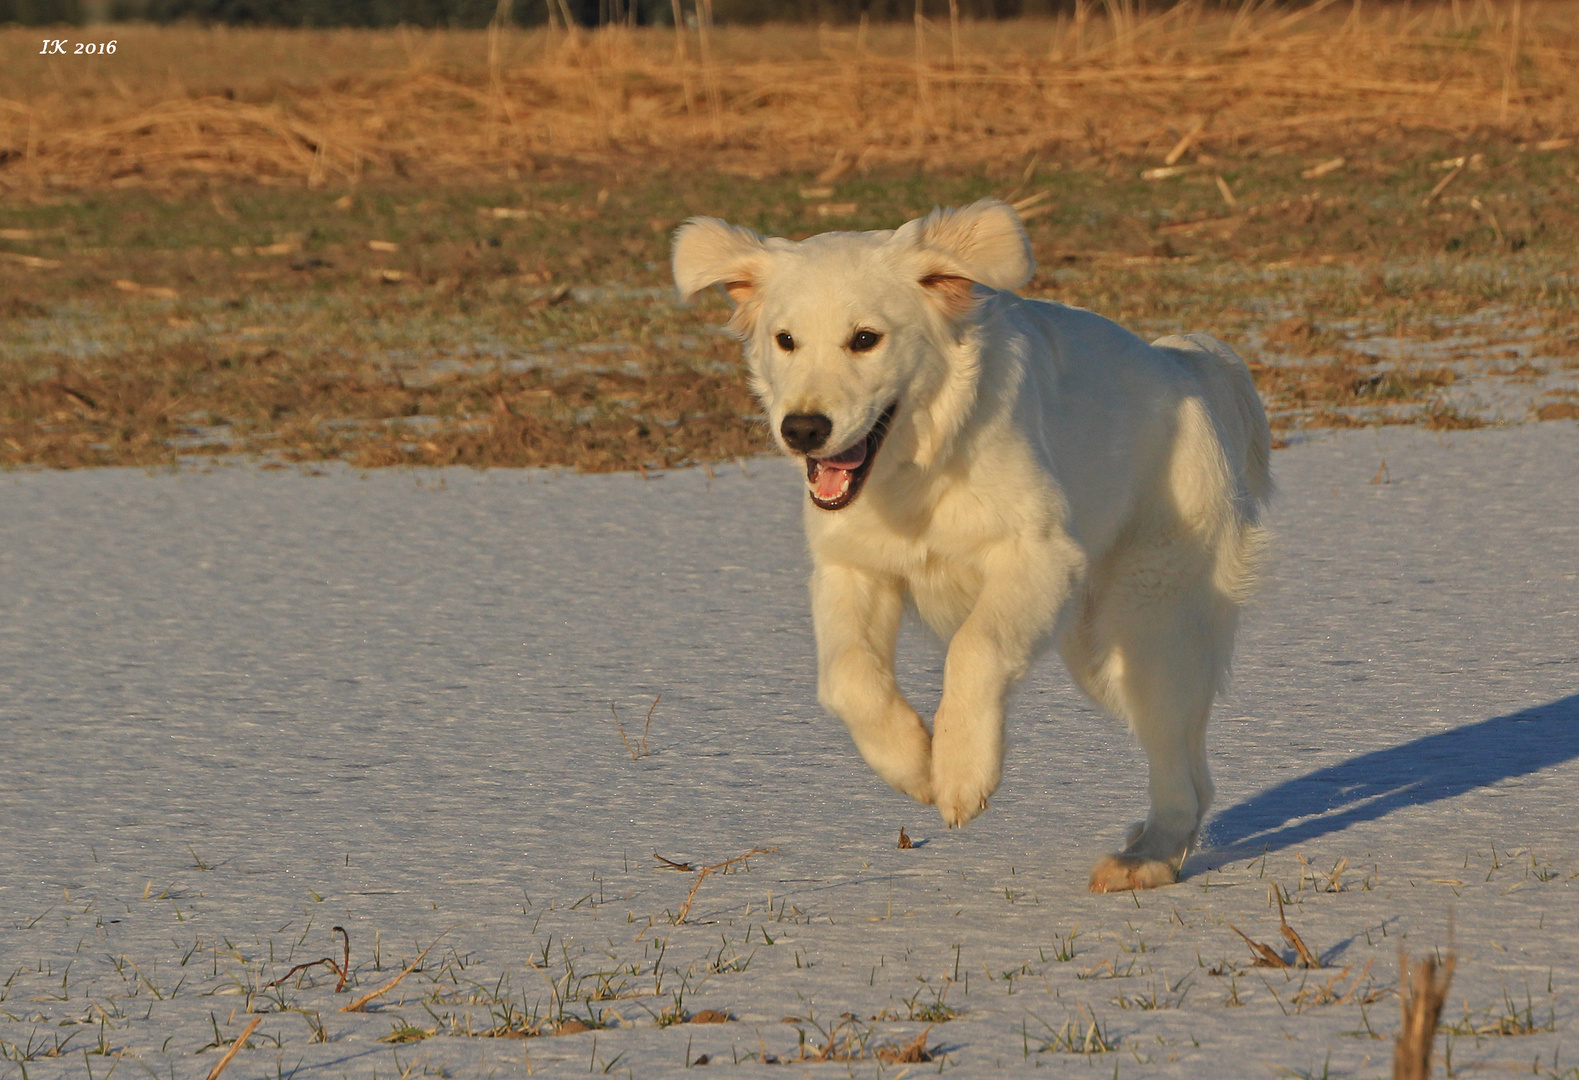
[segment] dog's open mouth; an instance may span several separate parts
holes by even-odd
[[[897,408],[896,401],[888,406],[865,436],[840,453],[826,457],[806,457],[807,477],[812,502],[821,509],[833,511],[846,507],[857,497],[865,482]]]

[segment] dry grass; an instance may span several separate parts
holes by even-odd
[[[381,986],[362,995],[347,1005],[340,1007],[338,1011],[343,1013],[363,1011],[368,1004],[392,990],[411,973],[419,967],[433,946],[431,945],[419,954],[413,961],[390,980]]]
[[[780,1056],[769,1053],[764,1042],[758,1055],[751,1055],[764,1064],[784,1064],[789,1065],[834,1062],[848,1063],[873,1060],[888,1064],[913,1064],[937,1061],[942,1053],[942,1046],[927,1046],[932,1027],[928,1026],[908,1041],[875,1043],[876,1030],[852,1014],[847,1013],[826,1029],[809,1015],[803,1022],[797,1018],[785,1018],[789,1021],[808,1023],[820,1038],[821,1045],[816,1045],[816,1040],[809,1040],[807,1030],[798,1027],[799,1043],[793,1054]]]
[[[678,925],[685,922],[693,903],[702,884],[709,875],[720,872],[727,873],[733,865],[747,863],[753,856],[777,853],[778,848],[754,848],[747,852],[718,863],[694,869],[687,864],[679,864],[655,855],[664,868],[688,871],[695,869],[696,877],[686,899],[672,918],[673,924]]]
[[[1291,996],[1290,1002],[1297,1013],[1311,1007],[1346,1003],[1353,1001],[1362,1004],[1371,1004],[1381,999],[1386,992],[1374,986],[1369,976],[1372,961],[1368,960],[1360,972],[1351,974],[1354,966],[1348,965],[1332,976],[1323,984],[1303,986]],[[1366,980],[1366,986],[1362,993],[1359,984],[1362,978]],[[1342,985],[1347,980],[1348,986]]]
[[[1305,969],[1318,969],[1323,966],[1319,958],[1306,944],[1303,939],[1287,921],[1281,889],[1274,885],[1272,889],[1278,908],[1281,934],[1294,950],[1294,959],[1291,963],[1270,946],[1256,941],[1230,923],[1228,927],[1241,937],[1256,956],[1252,966],[1280,969],[1300,968]]]
[[[1410,365],[1401,368],[1377,364],[1372,357],[1346,352],[1320,363],[1293,365],[1251,361],[1252,372],[1269,408],[1279,410],[1316,407],[1335,417],[1332,407],[1395,403],[1413,403],[1426,399],[1437,389],[1452,385],[1459,378],[1447,365]]]
[[[538,219],[495,219],[490,210],[523,194],[461,188],[434,200],[409,187],[360,191],[351,202],[333,192],[251,189],[198,200],[130,192],[75,197],[7,212],[30,239],[3,241],[54,268],[0,262],[0,466],[168,465],[209,454],[245,453],[283,464],[338,458],[354,465],[568,466],[597,471],[728,461],[769,449],[735,344],[715,331],[726,315],[718,298],[676,307],[665,291],[666,230],[690,209],[706,210],[787,236],[826,228],[794,180],[745,183],[712,177],[705,188],[675,189],[672,177],[569,176],[531,184],[525,197],[547,208]],[[1541,419],[1571,415],[1569,376],[1579,356],[1579,276],[1568,272],[1579,216],[1552,201],[1516,256],[1471,219],[1397,218],[1391,206],[1419,201],[1408,171],[1359,186],[1354,209],[1306,221],[1274,215],[1225,239],[1203,235],[1172,256],[1151,255],[1158,228],[1217,194],[1205,185],[1174,187],[1072,171],[1050,175],[1058,209],[1029,222],[1041,272],[1028,292],[1099,311],[1146,335],[1208,327],[1248,356],[1277,430],[1413,422],[1446,429],[1484,422],[1448,399],[1504,367]],[[902,174],[842,182],[838,192],[860,202],[856,225],[887,226],[930,205],[1013,191],[1022,170],[1012,176],[922,180]],[[1477,181],[1488,194],[1538,185],[1562,156],[1511,153]],[[1298,169],[1279,159],[1240,171],[1241,191],[1287,184]],[[289,254],[257,256],[255,249],[284,234]],[[1468,257],[1430,254],[1463,244]]]
[[[615,704],[611,701],[610,705],[622,742],[633,760],[652,755],[648,741],[652,716],[661,699],[661,694],[656,696],[647,713],[642,733],[638,741],[633,744],[625,732]]]
[[[1208,10],[1193,0],[1155,17],[1118,2],[1072,20],[961,25],[956,46],[949,27],[719,29],[678,49],[673,32],[612,30],[595,34],[208,30],[119,26],[112,57],[40,57],[31,31],[0,29],[0,466],[170,465],[202,455],[249,454],[280,464],[337,459],[356,465],[566,466],[598,471],[726,461],[769,449],[717,300],[678,308],[665,295],[669,231],[691,213],[712,213],[787,237],[836,228],[886,228],[937,205],[996,195],[1023,200],[1040,271],[1026,292],[1090,308],[1146,334],[1210,328],[1250,357],[1277,430],[1406,422],[1451,430],[1507,415],[1464,405],[1466,383],[1503,365],[1531,372],[1529,417],[1570,418],[1579,360],[1579,210],[1570,194],[1579,172],[1579,4],[1462,1],[1421,8],[1317,3],[1302,12]]]
[[[238,1053],[246,1044],[263,1020],[262,1015],[254,1015],[239,1036],[233,1040],[229,1048],[207,1075],[206,1080],[217,1080],[227,1068]]]
[[[335,972],[337,979],[335,990],[336,994],[342,992],[351,969],[350,960],[350,942],[349,933],[342,926],[334,926],[331,932],[341,934],[343,941],[343,956],[341,961],[328,957],[295,965],[282,976],[264,985],[263,989],[269,989],[284,983],[299,973],[317,966],[326,966]]]
[[[294,355],[266,349],[246,354],[191,346],[128,352],[107,363],[61,364],[44,380],[0,366],[1,460],[56,466],[167,464],[181,444],[212,434],[222,446],[247,449],[283,463],[338,458],[360,467],[406,464],[493,466],[574,465],[589,472],[723,460],[760,452],[762,442],[743,418],[755,410],[741,377],[682,369],[660,361],[634,374],[612,371],[559,374],[545,370],[448,376],[427,384],[407,385],[399,373],[373,363],[325,366],[320,355]]]
[[[1432,1051],[1437,1027],[1456,964],[1456,956],[1450,952],[1439,971],[1436,957],[1429,954],[1412,967],[1405,952],[1400,949],[1399,960],[1400,968],[1402,1023],[1395,1045],[1392,1080],[1430,1080]]]
[[[1087,1056],[1119,1050],[1120,1042],[1100,1022],[1089,1006],[1084,1006],[1088,1019],[1081,1019],[1078,1005],[1076,1013],[1057,1029],[1039,1017],[1033,1016],[1045,1029],[1046,1034],[1035,1036],[1040,1044],[1032,1048],[1028,1025],[1022,1024],[1022,1039],[1028,1056],[1030,1052],[1079,1054]]]
[[[1230,13],[1190,0],[1157,15],[1122,0],[1098,15],[1083,4],[1071,20],[938,27],[718,29],[678,50],[673,31],[614,29],[567,37],[546,31],[381,33],[100,28],[93,36],[118,38],[113,58],[39,58],[32,30],[0,33],[0,190],[285,181],[313,186],[391,177],[514,180],[554,161],[708,160],[753,174],[918,163],[969,169],[1034,158],[1161,161],[1178,170],[1210,166],[1200,158],[1389,140],[1408,132],[1550,140],[1576,134],[1579,98],[1572,73],[1579,58],[1579,4],[1565,0],[1540,5],[1472,0],[1423,8],[1319,2],[1294,12],[1250,2]],[[1311,179],[1342,168],[1335,157],[1306,171]]]

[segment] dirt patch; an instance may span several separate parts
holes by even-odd
[[[248,452],[286,463],[334,458],[365,467],[399,464],[497,466],[569,465],[587,471],[667,467],[760,453],[767,441],[749,418],[755,409],[739,373],[700,371],[657,360],[633,374],[615,371],[556,373],[542,370],[447,377],[409,386],[396,370],[274,350],[234,353],[191,347],[121,355],[108,362],[62,364],[44,378],[22,378],[0,368],[0,462],[61,467],[114,464],[161,465],[191,454]]]
[[[615,118],[667,100],[639,136],[589,150],[531,149],[509,125],[595,131],[558,119],[589,107],[587,74],[623,62],[674,66],[673,38],[610,35],[569,47],[520,36],[503,54],[500,99],[473,94],[463,115],[415,107],[398,115],[374,84],[422,52],[390,35],[348,35],[332,69],[291,69],[292,32],[157,31],[143,46],[209,41],[217,51],[179,50],[186,105],[168,105],[169,71],[144,69],[135,48],[112,96],[102,81],[7,84],[19,67],[0,64],[0,97],[25,102],[23,112],[0,111],[0,189],[0,466],[154,465],[235,452],[284,463],[338,458],[358,465],[557,465],[591,470],[656,468],[724,460],[769,449],[719,297],[678,305],[667,272],[670,234],[689,215],[706,212],[789,238],[832,229],[888,228],[931,209],[995,194],[1022,206],[1040,270],[1026,293],[1091,309],[1147,336],[1206,329],[1250,357],[1277,429],[1407,422],[1448,426],[1559,413],[1579,373],[1577,145],[1545,119],[1579,81],[1532,58],[1496,123],[1436,106],[1440,123],[1360,123],[1388,97],[1371,82],[1320,82],[1343,122],[1307,124],[1314,106],[1290,74],[1276,118],[1259,110],[1191,114],[1222,88],[1263,79],[1326,15],[1305,22],[1251,21],[1233,32],[1214,16],[1065,40],[1053,24],[982,24],[962,34],[960,66],[946,79],[936,52],[922,65],[933,107],[918,143],[884,134],[901,96],[879,77],[859,119],[789,99],[723,96],[717,108],[758,129],[712,128],[702,75],[677,91],[662,79],[598,106]],[[1111,124],[1037,142],[1018,117],[1029,86],[1072,106],[1131,75],[1180,80],[1191,63],[1207,74],[1155,100],[1119,95]],[[792,82],[841,59],[839,30],[821,40],[778,27],[718,37],[717,71],[741,71],[740,94],[768,77],[756,50],[788,43],[775,70]],[[1383,12],[1348,44],[1409,63],[1387,69],[1407,83],[1460,27],[1445,7],[1403,26]],[[187,106],[228,85],[237,101],[287,127],[311,113],[323,153],[211,125]],[[481,86],[474,38],[441,34],[411,39],[431,51],[411,85]],[[1479,6],[1473,43],[1425,65],[1450,82],[1486,63],[1486,42],[1512,42],[1500,8]],[[1064,50],[1057,72],[1016,43],[992,75],[979,58],[1018,34]],[[1536,59],[1566,33],[1545,8],[1517,40]],[[577,76],[541,102],[525,89],[544,70]],[[867,42],[880,69],[899,60],[892,26]],[[354,176],[336,171],[338,138],[366,152]],[[342,127],[374,105],[385,126]],[[789,142],[756,141],[799,116]],[[256,47],[276,71],[233,51]],[[16,117],[50,116],[29,135]],[[0,31],[0,51],[22,40]]]

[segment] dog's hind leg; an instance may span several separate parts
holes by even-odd
[[[1205,736],[1214,696],[1228,664],[1237,620],[1236,605],[1214,589],[1208,556],[1187,538],[1147,545],[1122,557],[1093,614],[1092,636],[1100,645],[1100,700],[1130,722],[1148,758],[1150,809],[1139,830],[1133,830],[1123,851],[1100,860],[1091,875],[1091,890],[1101,892],[1153,887],[1174,882],[1184,858],[1195,841],[1214,792],[1205,751]]]
[[[898,579],[842,565],[823,564],[814,571],[811,588],[813,617],[818,649],[820,703],[844,721],[865,761],[891,786],[924,804],[931,803],[931,737],[919,716],[900,692],[894,674],[895,651],[903,606],[903,592]]]

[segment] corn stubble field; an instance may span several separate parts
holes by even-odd
[[[157,464],[239,451],[286,463],[339,457],[355,464],[563,465],[601,471],[729,460],[767,448],[716,296],[689,307],[674,302],[665,269],[670,231],[692,213],[710,213],[783,235],[890,226],[937,205],[1000,194],[1024,208],[1041,270],[1027,292],[1092,308],[1146,334],[1211,329],[1250,357],[1280,434],[1316,427],[1422,422],[1441,429],[1574,416],[1579,407],[1575,239],[1579,237],[1579,5],[1477,3],[1214,10],[1189,2],[1157,15],[1117,3],[1047,22],[751,29],[439,32],[238,31],[118,26],[77,36],[117,42],[113,56],[40,56],[34,31],[0,29],[0,461],[13,465]]]

